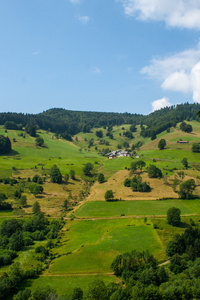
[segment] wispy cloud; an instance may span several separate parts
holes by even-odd
[[[155,111],[165,107],[173,105],[169,102],[169,98],[165,97],[162,98],[154,101],[153,101],[151,105],[152,105],[152,110]]]
[[[101,73],[101,70],[99,68],[95,67],[92,71],[92,73],[99,74]]]
[[[139,0],[116,0],[117,2],[121,2],[123,6],[126,15],[130,16],[134,16],[139,19],[144,21],[148,20],[159,21],[164,21],[167,26],[174,27],[196,29],[200,29],[200,1],[198,0]]]
[[[40,51],[36,51],[31,53],[32,56],[36,56],[40,54]]]
[[[79,16],[78,19],[80,21],[84,24],[87,24],[90,20],[89,16]]]
[[[161,86],[164,90],[168,90],[181,92],[185,93],[189,92],[193,93],[193,100],[200,103],[200,42],[195,49],[189,49],[185,51],[180,52],[171,56],[158,59],[153,59],[149,66],[145,66],[141,71],[141,73],[147,75],[152,78],[161,81]]]

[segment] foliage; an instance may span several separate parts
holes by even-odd
[[[93,170],[93,165],[90,163],[86,163],[82,170],[83,170],[84,175],[87,176],[91,176],[92,175],[91,171]]]
[[[27,123],[25,127],[25,130],[30,136],[35,137],[36,135],[36,130],[37,128],[35,124],[31,123]]]
[[[130,131],[123,131],[123,135],[130,139],[133,139],[134,138],[132,132]]]
[[[7,129],[12,130],[16,130],[17,128],[17,124],[16,126],[15,122],[11,121],[6,121],[4,125],[4,128]]]
[[[55,165],[50,169],[50,173],[49,174],[52,182],[55,183],[60,183],[58,184],[62,183],[62,175],[59,168],[58,169],[57,165]]]
[[[158,144],[158,148],[161,150],[163,150],[165,148],[166,144],[166,140],[165,139],[161,139]]]
[[[27,202],[27,199],[25,195],[22,195],[20,199],[20,204],[22,207],[26,206]]]
[[[193,143],[192,146],[192,152],[196,152],[199,153],[200,151],[200,144],[198,143]]]
[[[7,198],[7,196],[3,193],[0,192],[0,210],[8,210],[12,209],[12,205],[9,203],[5,202],[5,201]]]
[[[0,155],[9,153],[11,150],[11,142],[9,138],[10,137],[5,137],[2,135],[0,135]]]
[[[38,136],[35,140],[36,146],[42,147],[44,144],[44,139],[42,137]]]
[[[64,177],[65,182],[68,183],[69,179],[69,174],[67,172]]]
[[[112,201],[114,198],[114,194],[112,190],[108,190],[106,191],[104,196],[106,201]]]
[[[67,199],[65,199],[63,205],[64,209],[67,210],[69,203]]]
[[[42,178],[37,174],[35,174],[32,179],[32,182],[39,183],[37,184],[42,184],[43,182]]]
[[[55,290],[51,288],[51,287],[47,285],[48,286],[39,287],[38,286],[32,294],[32,300],[44,300],[51,299],[51,297],[50,295],[54,295],[52,299],[57,299],[57,296]],[[49,296],[50,298],[48,298]]]
[[[160,178],[164,175],[162,175],[162,171],[154,165],[151,165],[151,163],[147,169],[147,171],[149,178]]]
[[[32,207],[32,212],[35,214],[39,212],[40,212],[40,205],[38,201],[35,201]]]
[[[103,183],[105,181],[105,177],[103,173],[99,173],[98,178],[97,179],[99,183]]]
[[[102,130],[98,130],[97,132],[96,130],[96,136],[100,138],[104,137],[103,136],[103,131]]]
[[[131,132],[136,132],[137,130],[136,126],[134,125],[136,124],[132,124],[129,129]]]
[[[144,192],[150,192],[151,190],[151,188],[149,184],[148,185],[146,181],[144,182],[142,182],[142,177],[138,175],[139,176],[134,176],[131,181],[130,185],[133,191]],[[127,185],[127,182],[126,183]]]
[[[82,300],[83,298],[83,292],[81,288],[74,288],[71,298],[71,300]]]
[[[71,179],[74,180],[75,180],[75,171],[74,170],[70,170],[69,174]]]
[[[127,178],[124,180],[124,186],[129,187],[131,187],[131,179]]]
[[[189,133],[193,131],[193,129],[191,125],[189,124],[184,123],[186,122],[182,122],[180,125],[180,129],[185,132]]]
[[[130,170],[134,172],[135,171],[138,169],[142,170],[143,166],[144,168],[146,164],[143,160],[134,160],[131,164],[130,166]]]
[[[157,138],[156,133],[154,130],[151,132],[151,140],[155,140]]]
[[[187,180],[181,183],[180,186],[179,194],[182,199],[188,199],[192,197],[193,191],[194,191],[196,186],[195,183],[194,179],[190,179],[188,180]]]
[[[170,207],[172,208],[168,209],[167,214],[167,220],[168,224],[172,225],[173,226],[179,226],[181,221],[181,217],[180,216],[181,212],[179,208],[174,207]]]
[[[43,187],[41,185],[34,183],[32,184],[30,184],[29,187],[31,193],[34,194],[35,198],[39,193],[40,195],[43,191]]]
[[[104,282],[100,280],[96,280],[90,284],[88,288],[87,295],[87,299],[90,300],[109,300],[107,293],[106,287]]]
[[[181,162],[182,162],[183,165],[187,170],[188,166],[188,162],[187,158],[183,158]]]

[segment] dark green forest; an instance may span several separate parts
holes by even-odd
[[[188,121],[195,120],[199,121],[197,113],[200,109],[200,104],[195,103],[193,104],[186,103],[184,104],[176,105],[170,107],[166,107],[157,111],[153,112],[148,115],[125,113],[88,112],[80,111],[72,111],[59,108],[53,108],[38,114],[26,114],[10,112],[6,113],[0,113],[0,125],[9,124],[17,128],[22,126],[30,129],[30,125],[39,127],[41,129],[59,134],[64,138],[70,140],[72,136],[80,132],[89,132],[93,128],[107,127],[110,126],[126,124],[141,125],[141,135],[144,137],[150,137],[163,131],[185,120]]]

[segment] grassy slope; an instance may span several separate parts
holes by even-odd
[[[165,132],[158,135],[157,140],[143,139],[138,132],[134,133],[135,139],[131,141],[123,137],[122,126],[128,131],[129,125],[113,127],[114,140],[112,140],[105,136],[106,131],[104,130],[104,139],[110,142],[110,146],[100,145],[98,139],[95,135],[95,130],[91,133],[77,135],[79,140],[73,143],[53,138],[53,134],[42,131],[38,133],[45,139],[46,148],[37,148],[33,138],[27,135],[25,139],[19,137],[17,131],[8,131],[7,135],[12,139],[14,138],[18,141],[13,144],[14,155],[0,156],[0,162],[1,166],[0,177],[18,176],[26,178],[31,177],[36,173],[45,174],[56,163],[60,169],[63,175],[71,169],[74,169],[79,179],[82,174],[83,163],[92,162],[96,170],[105,174],[107,182],[101,185],[95,182],[88,200],[103,200],[104,191],[112,187],[115,192],[116,197],[129,200],[137,199],[139,193],[134,193],[128,188],[123,188],[123,180],[129,174],[124,169],[132,163],[132,158],[119,158],[115,160],[110,160],[98,155],[98,151],[95,151],[95,145],[100,150],[108,147],[112,150],[116,149],[118,144],[126,140],[131,144],[140,140],[145,143],[138,152],[145,160],[148,167],[154,157],[158,160],[155,165],[164,170],[164,175],[174,176],[173,168],[182,169],[181,159],[186,156],[189,162],[199,162],[200,154],[191,153],[191,142],[198,142],[200,137],[200,124],[196,122],[191,122],[195,132],[189,134],[184,133],[178,129],[172,129],[170,133]],[[145,225],[142,219],[121,219],[112,220],[80,220],[67,223],[66,228],[70,231],[64,231],[61,241],[61,246],[54,250],[60,257],[54,260],[48,271],[36,280],[27,282],[33,289],[37,286],[48,284],[56,288],[60,295],[72,291],[73,287],[80,286],[84,289],[94,278],[103,278],[107,282],[117,280],[105,274],[110,273],[110,263],[117,254],[135,248],[139,250],[149,249],[162,261],[165,257],[164,249],[168,241],[175,232],[182,232],[184,228],[172,228],[161,218],[148,219],[149,225]],[[139,201],[122,201],[111,203],[100,201],[88,201],[75,212],[75,216],[92,218],[99,217],[120,217],[121,214],[137,216],[154,215],[165,215],[168,208],[172,206],[180,207],[182,214],[200,214],[200,207],[199,200],[192,200]],[[48,177],[44,187],[45,194],[39,200],[44,212],[57,216],[63,201],[69,192],[76,193],[82,188],[82,181],[72,182],[68,186],[50,184]],[[155,189],[146,195],[149,200],[153,199],[152,194],[156,193],[161,198],[173,193],[171,187],[164,186],[163,180],[154,180],[150,183]],[[26,262],[31,261],[31,251],[21,253],[17,260],[21,262],[26,266]],[[160,138],[166,138],[168,148],[162,151],[158,150],[157,145]],[[191,169],[183,171],[187,174],[185,179],[199,175],[199,171]],[[31,212],[31,206],[36,199],[31,195],[27,193],[29,207],[25,208],[27,212]],[[0,212],[0,223],[7,215],[12,217],[13,213]],[[94,147],[89,148],[86,139],[94,138]],[[85,276],[64,276],[69,273],[82,273],[87,273]],[[178,139],[191,141],[186,145],[181,145],[176,143]],[[154,230],[152,224],[157,222],[164,230]],[[88,271],[93,272],[103,272],[97,277],[93,275],[88,277]],[[0,183],[0,191],[8,193],[8,188]],[[10,187],[11,196],[15,187]],[[140,194],[139,199],[144,199],[144,194]],[[5,133],[1,126],[0,135]],[[38,164],[44,164],[44,171]],[[12,167],[21,170],[13,171]],[[143,173],[143,179],[147,179]],[[177,193],[172,196],[177,197]],[[84,150],[79,151],[80,147]]]

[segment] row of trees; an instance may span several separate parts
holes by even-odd
[[[37,126],[42,129],[48,131],[46,130],[59,134],[64,134],[68,140],[72,136],[80,132],[89,132],[91,128],[95,128],[125,124],[133,124],[129,131],[134,133],[136,124],[141,124],[141,135],[144,137],[151,137],[173,126],[176,126],[177,123],[186,120],[198,120],[197,113],[200,109],[200,105],[198,103],[192,104],[186,103],[180,105],[168,107],[162,109],[145,116],[137,114],[123,113],[112,113],[71,111],[57,108],[51,109],[39,114],[33,115],[34,114],[0,113],[0,125],[4,125],[5,123],[10,126],[8,122],[12,122],[11,127],[16,129],[16,124],[20,124],[20,126],[27,127],[26,130],[30,135],[35,136],[35,131],[34,126]],[[147,125],[146,129],[143,124]]]

